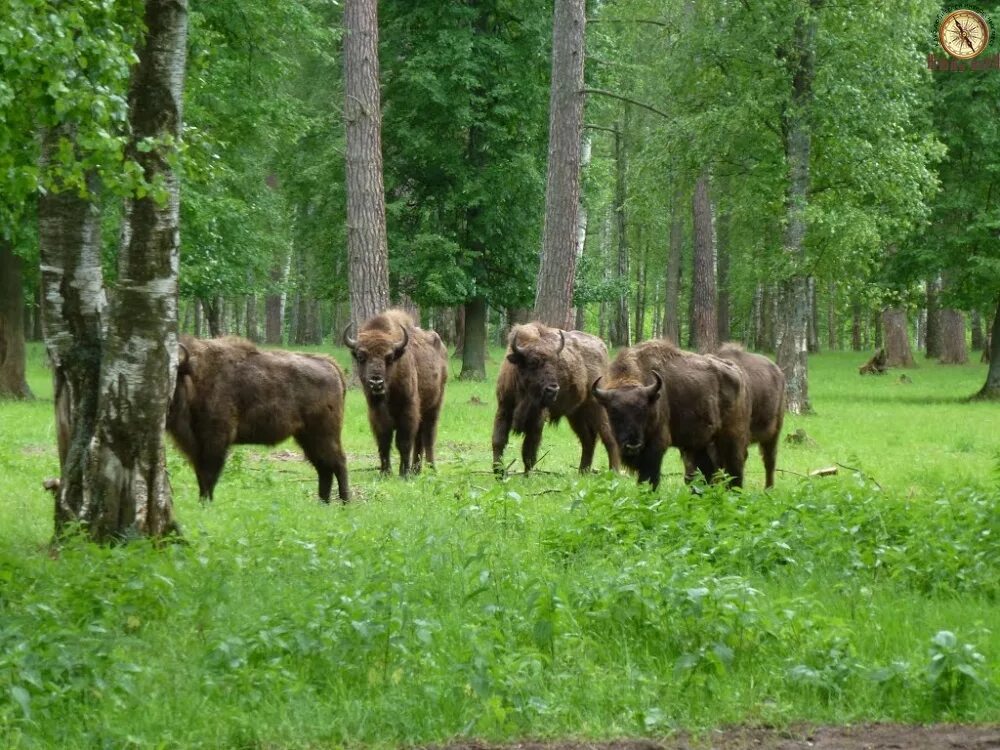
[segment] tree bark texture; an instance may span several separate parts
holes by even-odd
[[[731,340],[730,301],[729,274],[730,258],[729,238],[730,218],[728,212],[720,212],[717,222],[716,243],[717,269],[717,341],[721,343]]]
[[[855,294],[851,300],[851,314],[852,318],[851,341],[851,345],[852,351],[860,351],[863,349],[862,326],[862,306],[860,298]]]
[[[965,334],[965,317],[961,311],[948,308],[944,308],[939,311],[939,343],[940,347],[939,360],[940,364],[964,364],[968,362],[968,350]]]
[[[171,490],[165,465],[165,423],[174,388],[177,365],[177,282],[179,267],[179,179],[170,165],[180,135],[186,50],[187,0],[146,0],[145,11],[146,34],[138,52],[139,61],[132,73],[129,95],[130,140],[127,155],[141,166],[147,182],[162,182],[168,198],[161,204],[151,195],[129,200],[124,219],[127,226],[119,252],[118,277],[103,349],[97,421],[87,453],[86,483],[76,513],[96,541],[119,539],[131,533],[160,537],[175,530]],[[170,142],[147,151],[139,146],[146,139]]]
[[[645,339],[645,319],[647,286],[646,282],[648,274],[649,256],[648,248],[641,244],[643,248],[641,257],[638,262],[636,271],[637,275],[636,281],[634,323],[634,336],[636,341],[641,341]]]
[[[26,381],[25,374],[26,362],[23,281],[22,267],[23,263],[4,238],[0,236],[0,398],[31,399],[33,395]]]
[[[841,347],[839,325],[837,314],[837,305],[838,287],[836,281],[830,281],[828,286],[827,299],[827,329],[828,337],[827,346],[829,351],[839,350]]]
[[[258,318],[257,299],[256,295],[250,294],[245,298],[245,331],[244,333],[247,339],[254,342],[260,342],[260,334],[258,322]]]
[[[971,336],[971,348],[974,350],[981,350],[984,346],[984,337],[982,319],[979,310],[973,310],[970,314]]]
[[[348,277],[352,317],[355,327],[389,307],[389,284],[381,135],[378,46],[377,0],[346,0],[344,7],[344,47],[346,150]]]
[[[693,258],[691,340],[693,349],[702,352],[713,352],[718,346],[717,300],[715,269],[715,252],[713,211],[709,191],[709,173],[704,169],[696,182],[692,200],[693,232]]]
[[[462,368],[459,379],[466,380],[484,380],[486,376],[485,368],[487,303],[485,297],[476,297],[465,304],[464,327],[464,343],[462,353]]]
[[[615,131],[615,158],[616,182],[614,208],[617,248],[616,277],[619,287],[613,316],[611,341],[614,346],[627,346],[631,343],[629,313],[629,244],[626,208],[626,181],[627,155],[621,125]]]
[[[809,275],[808,280],[809,314],[808,325],[808,338],[807,347],[809,353],[820,353],[818,298],[815,277]]]
[[[585,10],[585,0],[555,0],[553,31],[548,159],[543,242],[535,303],[535,317],[545,324],[565,329],[571,327],[579,225],[581,146],[584,97],[583,93]]]
[[[976,394],[979,399],[1000,400],[1000,297],[998,297],[991,330],[988,339],[990,343],[989,350],[989,367],[986,381],[982,389]]]
[[[887,308],[881,312],[881,326],[883,331],[884,347],[887,367],[914,367],[915,365],[910,343],[907,322],[907,316],[905,308]]]
[[[803,414],[812,411],[808,396],[808,333],[809,311],[808,284],[804,269],[805,259],[806,214],[810,181],[811,132],[809,118],[812,110],[816,21],[811,9],[820,5],[822,0],[811,0],[810,7],[794,18],[792,46],[787,56],[792,79],[791,99],[782,117],[782,130],[788,173],[786,200],[786,227],[783,245],[791,272],[781,284],[779,292],[779,311],[776,334],[777,362],[786,376],[786,402],[789,412]]]

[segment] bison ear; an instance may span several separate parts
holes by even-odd
[[[524,357],[520,352],[512,352],[507,355],[506,359],[512,364],[516,366],[520,367],[524,365],[526,361]]]

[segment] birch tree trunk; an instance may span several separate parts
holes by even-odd
[[[379,78],[377,0],[346,0],[344,7],[344,45],[346,152],[348,276],[352,319],[355,327],[389,307],[388,262],[381,139],[381,122]]]
[[[718,346],[717,300],[715,270],[715,252],[713,211],[709,193],[709,174],[705,168],[697,180],[692,199],[694,246],[693,262],[691,334],[692,347],[699,352],[713,352]]]
[[[576,251],[580,189],[581,147],[584,97],[583,93],[585,10],[585,0],[555,0],[553,28],[548,159],[543,242],[535,301],[535,318],[548,325],[566,329],[573,326],[572,308],[577,256]]]
[[[25,369],[26,363],[23,279],[21,258],[15,254],[7,241],[0,236],[0,398],[31,399],[33,395],[25,379]]]
[[[792,47],[787,57],[792,77],[791,99],[782,118],[782,131],[788,171],[784,249],[791,273],[779,286],[779,311],[776,329],[777,362],[786,375],[786,403],[789,411],[796,414],[805,414],[811,411],[808,393],[808,330],[809,312],[808,285],[805,273],[805,239],[807,227],[806,218],[810,180],[812,85],[814,76],[816,19],[814,13],[822,5],[822,0],[810,0],[809,6],[794,18]]]
[[[128,201],[118,262],[118,277],[103,350],[97,420],[93,437],[87,449],[85,480],[78,507],[72,508],[96,541],[123,539],[129,532],[158,537],[177,530],[173,517],[172,495],[165,464],[165,422],[175,383],[177,363],[177,282],[179,263],[179,179],[170,165],[180,137],[186,48],[187,0],[146,0],[145,11],[146,34],[138,52],[139,61],[132,73],[129,95],[130,140],[126,154],[141,166],[146,181],[163,184],[167,198],[161,204],[151,194]],[[161,144],[151,149],[140,146],[145,140]]]

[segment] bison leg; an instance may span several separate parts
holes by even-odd
[[[409,425],[397,427],[395,440],[400,459],[400,476],[405,477],[410,473],[414,442],[414,431]]]
[[[688,459],[685,457],[685,482],[690,484],[695,479],[695,475],[699,472],[703,475],[705,481],[710,482],[714,476],[719,467],[710,450],[711,446],[706,446],[699,449],[686,451],[690,457],[691,465],[688,465]],[[682,456],[686,452],[682,451]]]
[[[606,414],[602,406],[596,407],[597,415],[598,433],[608,455],[610,469],[617,472],[622,468],[619,448]]]
[[[418,439],[422,443],[425,463],[432,468],[435,466],[435,447],[441,404],[439,403],[436,407],[428,411],[424,416],[420,425]]]
[[[425,448],[424,444],[423,427],[422,423],[415,432],[413,441],[411,474],[418,474],[422,471],[423,457]]]
[[[302,448],[307,458],[316,470],[318,475],[318,493],[321,500],[325,503],[330,503],[333,476],[336,476],[338,483],[338,495],[342,502],[347,502],[349,495],[346,464],[346,457],[338,442],[332,441],[325,443],[301,434],[296,436],[296,440]]]
[[[522,445],[522,458],[525,474],[529,473],[534,467],[537,462],[538,451],[541,443],[543,426],[541,422],[533,425],[527,426],[524,433],[524,439]]]
[[[641,462],[637,468],[638,483],[649,482],[654,491],[658,489],[661,477],[661,467],[665,451],[647,449],[642,457]]]
[[[391,451],[393,432],[391,428],[383,428],[376,432],[376,439],[380,463],[380,471],[382,475],[389,475],[391,472]]]
[[[728,484],[735,487],[742,487],[743,483],[744,465],[746,454],[746,443],[742,440],[726,437],[716,440],[716,448],[718,452],[719,465],[726,471],[730,478]]]
[[[777,433],[774,437],[760,443],[760,451],[764,465],[766,477],[765,478],[765,488],[771,488],[774,484],[774,477],[776,465],[776,458],[778,446],[778,436]]]
[[[202,446],[196,467],[196,473],[198,480],[200,497],[202,501],[213,499],[214,489],[220,476],[226,460],[226,446]]]
[[[689,484],[693,481],[698,470],[697,460],[695,452],[688,449],[682,449],[680,450],[684,466],[684,483]]]
[[[512,420],[512,412],[504,406],[500,406],[497,411],[495,417],[492,439],[493,455],[493,469],[498,478],[502,478],[504,471],[504,466],[502,462],[503,454],[508,441]]]
[[[569,424],[579,438],[582,448],[579,473],[588,473],[592,465],[597,436],[592,426],[593,417],[584,406],[568,416]]]

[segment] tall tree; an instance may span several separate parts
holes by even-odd
[[[10,243],[0,235],[0,398],[28,399],[34,397],[25,379],[25,328],[23,320],[24,302],[24,294],[22,286],[22,260],[14,252]]]
[[[886,365],[892,367],[913,367],[915,364],[911,349],[907,324],[906,308],[902,307],[888,307],[881,312],[881,320],[886,358]]]
[[[717,301],[715,263],[715,244],[713,210],[709,192],[709,176],[707,170],[703,170],[695,185],[692,202],[693,230],[694,241],[691,336],[693,349],[703,352],[715,351],[718,343]]]
[[[377,0],[346,0],[344,8],[344,65],[345,95],[348,265],[351,311],[354,323],[359,324],[389,307],[389,282],[381,133],[381,113],[379,75]]]
[[[585,0],[555,0],[553,22],[548,171],[546,190],[544,227],[541,259],[535,303],[535,316],[546,324],[562,328],[571,328],[575,273],[580,185],[581,143],[584,98],[583,87],[585,23]]]

